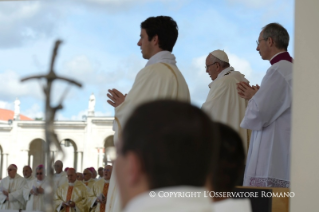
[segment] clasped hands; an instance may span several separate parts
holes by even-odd
[[[97,199],[96,201],[101,204],[106,204],[106,198],[104,197],[102,197],[102,200],[98,198]]]
[[[70,200],[66,202],[63,202],[63,206],[66,207],[70,207],[74,208],[75,207],[75,203],[72,201]]]
[[[1,192],[6,196],[6,200],[9,200],[9,192],[8,192],[4,190]]]
[[[240,97],[246,99],[246,100],[250,100],[255,94],[259,89],[260,88],[258,84],[255,85],[257,86],[251,86],[246,82],[240,82],[238,83],[237,84],[237,90]]]
[[[123,95],[123,93],[122,93],[116,89],[109,89],[108,92],[107,97],[111,100],[107,100],[107,101],[111,106],[115,107],[119,106],[123,101],[124,103],[125,98],[127,94]]]
[[[35,192],[32,188],[30,191],[30,194],[34,195],[43,194],[44,193],[44,189],[40,186],[40,187],[36,189],[36,190]]]

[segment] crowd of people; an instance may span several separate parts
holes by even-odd
[[[96,212],[105,211],[105,206],[107,193],[112,170],[112,166],[108,165],[104,167],[98,167],[98,174],[93,166],[85,169],[84,169],[83,173],[77,171],[73,168],[66,167],[63,172],[63,163],[58,160],[54,164],[55,173],[53,177],[53,188],[55,192],[54,197],[54,211],[63,211]],[[23,166],[23,177],[16,173],[18,168],[15,164],[11,164],[8,168],[8,177],[4,178],[0,183],[0,209],[10,209],[17,210],[24,209],[28,211],[44,211],[44,192],[50,185],[45,175],[45,168],[42,164],[36,167],[35,174],[30,166]]]
[[[190,104],[190,95],[187,83],[176,64],[176,59],[172,52],[178,36],[178,25],[172,18],[167,16],[149,17],[142,23],[139,43],[143,58],[148,60],[147,64],[137,75],[129,93],[125,95],[115,88],[108,90],[108,103],[115,108],[114,128],[115,132],[114,138],[116,153],[113,173],[111,165],[98,169],[100,180],[96,179],[97,173],[93,167],[86,168],[82,173],[77,173],[74,168],[68,168],[64,173],[62,161],[56,161],[54,165],[55,170],[54,183],[56,187],[55,200],[55,210],[64,212],[85,211],[116,212],[183,211],[187,212],[212,211],[251,211],[250,201],[246,199],[232,199],[224,195],[233,191],[236,185],[263,187],[290,187],[290,152],[292,59],[287,51],[290,36],[284,27],[276,23],[271,23],[263,27],[259,35],[256,49],[263,60],[269,60],[271,65],[267,71],[260,85],[251,85],[244,75],[231,66],[226,52],[217,49],[208,54],[204,66],[212,81],[209,85],[210,90],[206,100],[201,109]],[[1,181],[0,208],[41,207],[40,199],[43,192],[43,165],[36,168],[36,179],[26,185],[27,180],[16,174],[17,167],[12,164],[8,169],[9,176]],[[205,191],[214,191],[217,195],[205,195]],[[245,153],[248,148],[247,158]]]

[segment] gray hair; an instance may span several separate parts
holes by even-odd
[[[219,63],[222,68],[227,68],[231,65],[229,63],[225,62],[210,54],[208,55],[210,55],[210,59],[212,63],[216,63],[215,62]]]
[[[265,40],[270,37],[274,40],[275,46],[279,49],[283,49],[287,50],[287,48],[289,44],[289,35],[286,29],[281,25],[277,23],[271,23],[262,28],[263,32],[263,37]]]

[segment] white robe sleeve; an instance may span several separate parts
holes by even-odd
[[[278,117],[291,107],[291,98],[292,94],[290,85],[286,78],[277,70],[279,66],[275,66],[270,68],[263,79],[260,88],[257,92],[251,99],[248,104],[246,111],[245,116],[240,126],[244,128],[258,131],[274,122]]]
[[[2,204],[6,201],[6,197],[3,193],[2,190],[6,190],[4,184],[8,181],[5,179],[3,179],[0,184],[0,189],[1,187],[0,192],[0,204]]]
[[[16,188],[14,192],[9,193],[9,201],[11,202],[16,201],[23,205],[25,205],[25,201],[23,197],[23,189],[25,184],[27,184],[26,180],[23,178],[19,178],[21,179],[16,179],[16,181],[18,181],[15,186],[15,188]]]

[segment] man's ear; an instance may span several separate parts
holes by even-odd
[[[126,158],[127,156],[128,166],[128,183],[131,185],[135,185],[139,183],[142,179],[143,174],[142,169],[142,167],[140,161],[138,157],[135,153],[131,152],[128,152]]]
[[[159,45],[159,42],[158,35],[155,35],[154,37],[153,35],[152,42],[154,45]]]
[[[273,38],[269,37],[268,36],[267,42],[269,47],[271,47],[275,45]]]

